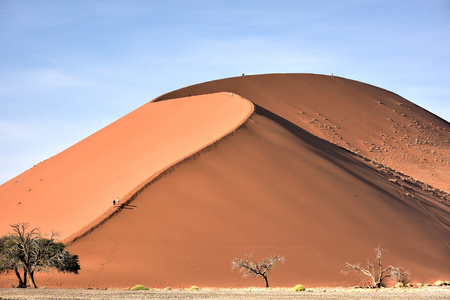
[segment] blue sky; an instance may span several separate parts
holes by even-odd
[[[12,178],[36,164],[58,153],[161,94],[189,85],[211,80],[248,74],[275,73],[307,73],[332,74],[372,84],[392,91],[450,121],[450,0],[402,1],[380,0],[251,1],[242,0],[128,1],[62,0],[58,1],[12,0],[0,0],[0,184]]]

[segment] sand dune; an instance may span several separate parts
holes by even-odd
[[[10,230],[9,225],[20,222],[28,222],[34,226],[40,227],[42,231],[49,233],[54,229],[60,233],[60,238],[65,239],[74,234],[96,219],[105,217],[114,211],[112,200],[119,197],[123,204],[141,185],[177,161],[208,145],[237,127],[252,111],[252,103],[237,96],[232,98],[228,92],[213,95],[193,97],[158,103],[149,103],[138,109],[57,155],[47,160],[0,186],[1,203],[2,209],[0,227],[0,233],[4,234]]]
[[[134,190],[165,167],[180,162],[137,193],[128,207],[70,245],[69,250],[79,255],[82,269],[79,275],[38,275],[38,284],[57,287],[126,287],[139,283],[154,287],[184,287],[192,285],[222,287],[263,286],[262,279],[242,279],[239,273],[231,270],[231,261],[252,251],[260,258],[274,253],[286,256],[286,262],[275,269],[269,279],[273,286],[291,286],[298,283],[314,286],[355,285],[359,278],[339,274],[345,262],[363,262],[373,256],[372,249],[380,244],[389,249],[384,262],[411,269],[414,282],[429,282],[450,278],[450,206],[447,194],[431,187],[432,183],[448,191],[449,173],[448,161],[450,130],[448,123],[390,92],[368,85],[336,77],[300,74],[284,75],[280,74],[231,78],[188,87],[162,96],[57,156],[44,162],[49,176],[54,176],[46,194],[35,200],[67,208],[60,219],[50,220],[43,209],[40,218],[17,211],[17,203],[3,205],[14,217],[56,226],[67,237],[103,214],[120,186],[122,195],[132,196]],[[73,224],[76,214],[70,211],[71,202],[58,197],[67,186],[57,166],[66,161],[71,153],[85,157],[72,163],[78,190],[83,188],[83,180],[92,184],[86,195],[94,194],[97,207],[86,201],[82,217]],[[121,147],[107,155],[99,155],[96,169],[106,173],[118,168],[121,175],[110,175],[117,180],[107,185],[99,173],[78,167],[99,144],[111,150],[110,137],[115,137]],[[0,187],[0,195],[15,195],[10,186],[21,183],[22,197],[35,190],[25,191],[32,182],[41,183],[37,170],[32,169]],[[2,209],[1,230],[14,220]],[[201,147],[205,149],[186,160],[180,160]],[[9,286],[15,278],[9,277],[0,286]],[[418,143],[408,141],[409,137],[418,137]],[[25,201],[29,210],[38,208]],[[252,106],[245,98],[256,104],[252,116]],[[140,144],[145,135],[147,144]],[[129,176],[137,172],[141,177]],[[151,160],[143,167],[143,161]],[[245,124],[234,131],[245,120]]]

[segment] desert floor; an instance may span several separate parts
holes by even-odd
[[[107,290],[60,289],[0,289],[0,299],[107,299],[450,299],[450,287],[428,287],[419,289],[383,289],[379,290],[365,289],[331,289],[327,288],[319,289],[308,289],[304,292],[296,292],[286,289],[205,289],[193,291],[185,290],[173,290],[169,291],[161,290],[137,291]]]

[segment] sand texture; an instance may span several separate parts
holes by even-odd
[[[305,74],[277,74],[239,77],[209,82],[181,89],[161,96],[63,152],[43,162],[0,187],[0,234],[6,234],[9,224],[26,221],[47,231],[55,228],[67,242],[75,240],[68,249],[80,257],[81,270],[79,275],[55,274],[37,274],[37,283],[48,287],[85,288],[122,288],[142,284],[151,287],[235,287],[264,286],[261,278],[243,278],[237,270],[231,270],[231,261],[253,251],[258,259],[275,253],[285,256],[286,262],[277,266],[268,279],[272,286],[293,286],[299,283],[309,286],[350,286],[364,283],[363,278],[339,273],[346,262],[363,263],[374,255],[372,249],[380,243],[390,251],[385,254],[385,263],[405,267],[411,271],[413,282],[431,282],[450,279],[450,206],[449,123],[391,92],[369,85],[337,77]],[[15,280],[13,276],[2,276],[0,286],[9,288]],[[121,197],[123,207],[111,208],[114,197]]]
[[[17,300],[25,299],[30,300],[53,299],[97,299],[101,300],[122,299],[225,299],[243,299],[247,300],[276,299],[444,299],[449,299],[450,295],[450,288],[429,287],[418,289],[400,289],[366,290],[358,289],[309,289],[303,292],[294,292],[288,289],[258,289],[254,288],[248,289],[207,289],[194,291],[186,290],[173,290],[169,291],[163,290],[134,291],[112,290],[92,290],[78,289],[74,290],[64,289],[4,289],[0,290],[0,299]]]

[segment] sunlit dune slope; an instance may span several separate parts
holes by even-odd
[[[229,93],[220,93],[212,95],[193,97],[156,103],[150,102],[57,155],[40,163],[17,177],[0,186],[0,234],[6,234],[10,229],[9,225],[20,222],[28,222],[33,226],[40,227],[43,232],[50,233],[53,229],[59,232],[61,239],[65,239],[98,218],[104,217],[113,211],[112,200],[119,197],[122,202],[152,176],[175,162],[207,145],[236,128],[252,111],[252,103],[237,96],[231,97]]]
[[[450,124],[411,102],[391,92],[363,83],[334,76],[307,74],[273,74],[269,75],[244,76],[213,81],[187,87],[162,95],[158,100],[182,97],[188,94],[195,95],[223,91],[235,92],[311,133],[342,147],[349,149],[440,189],[450,192]]]

